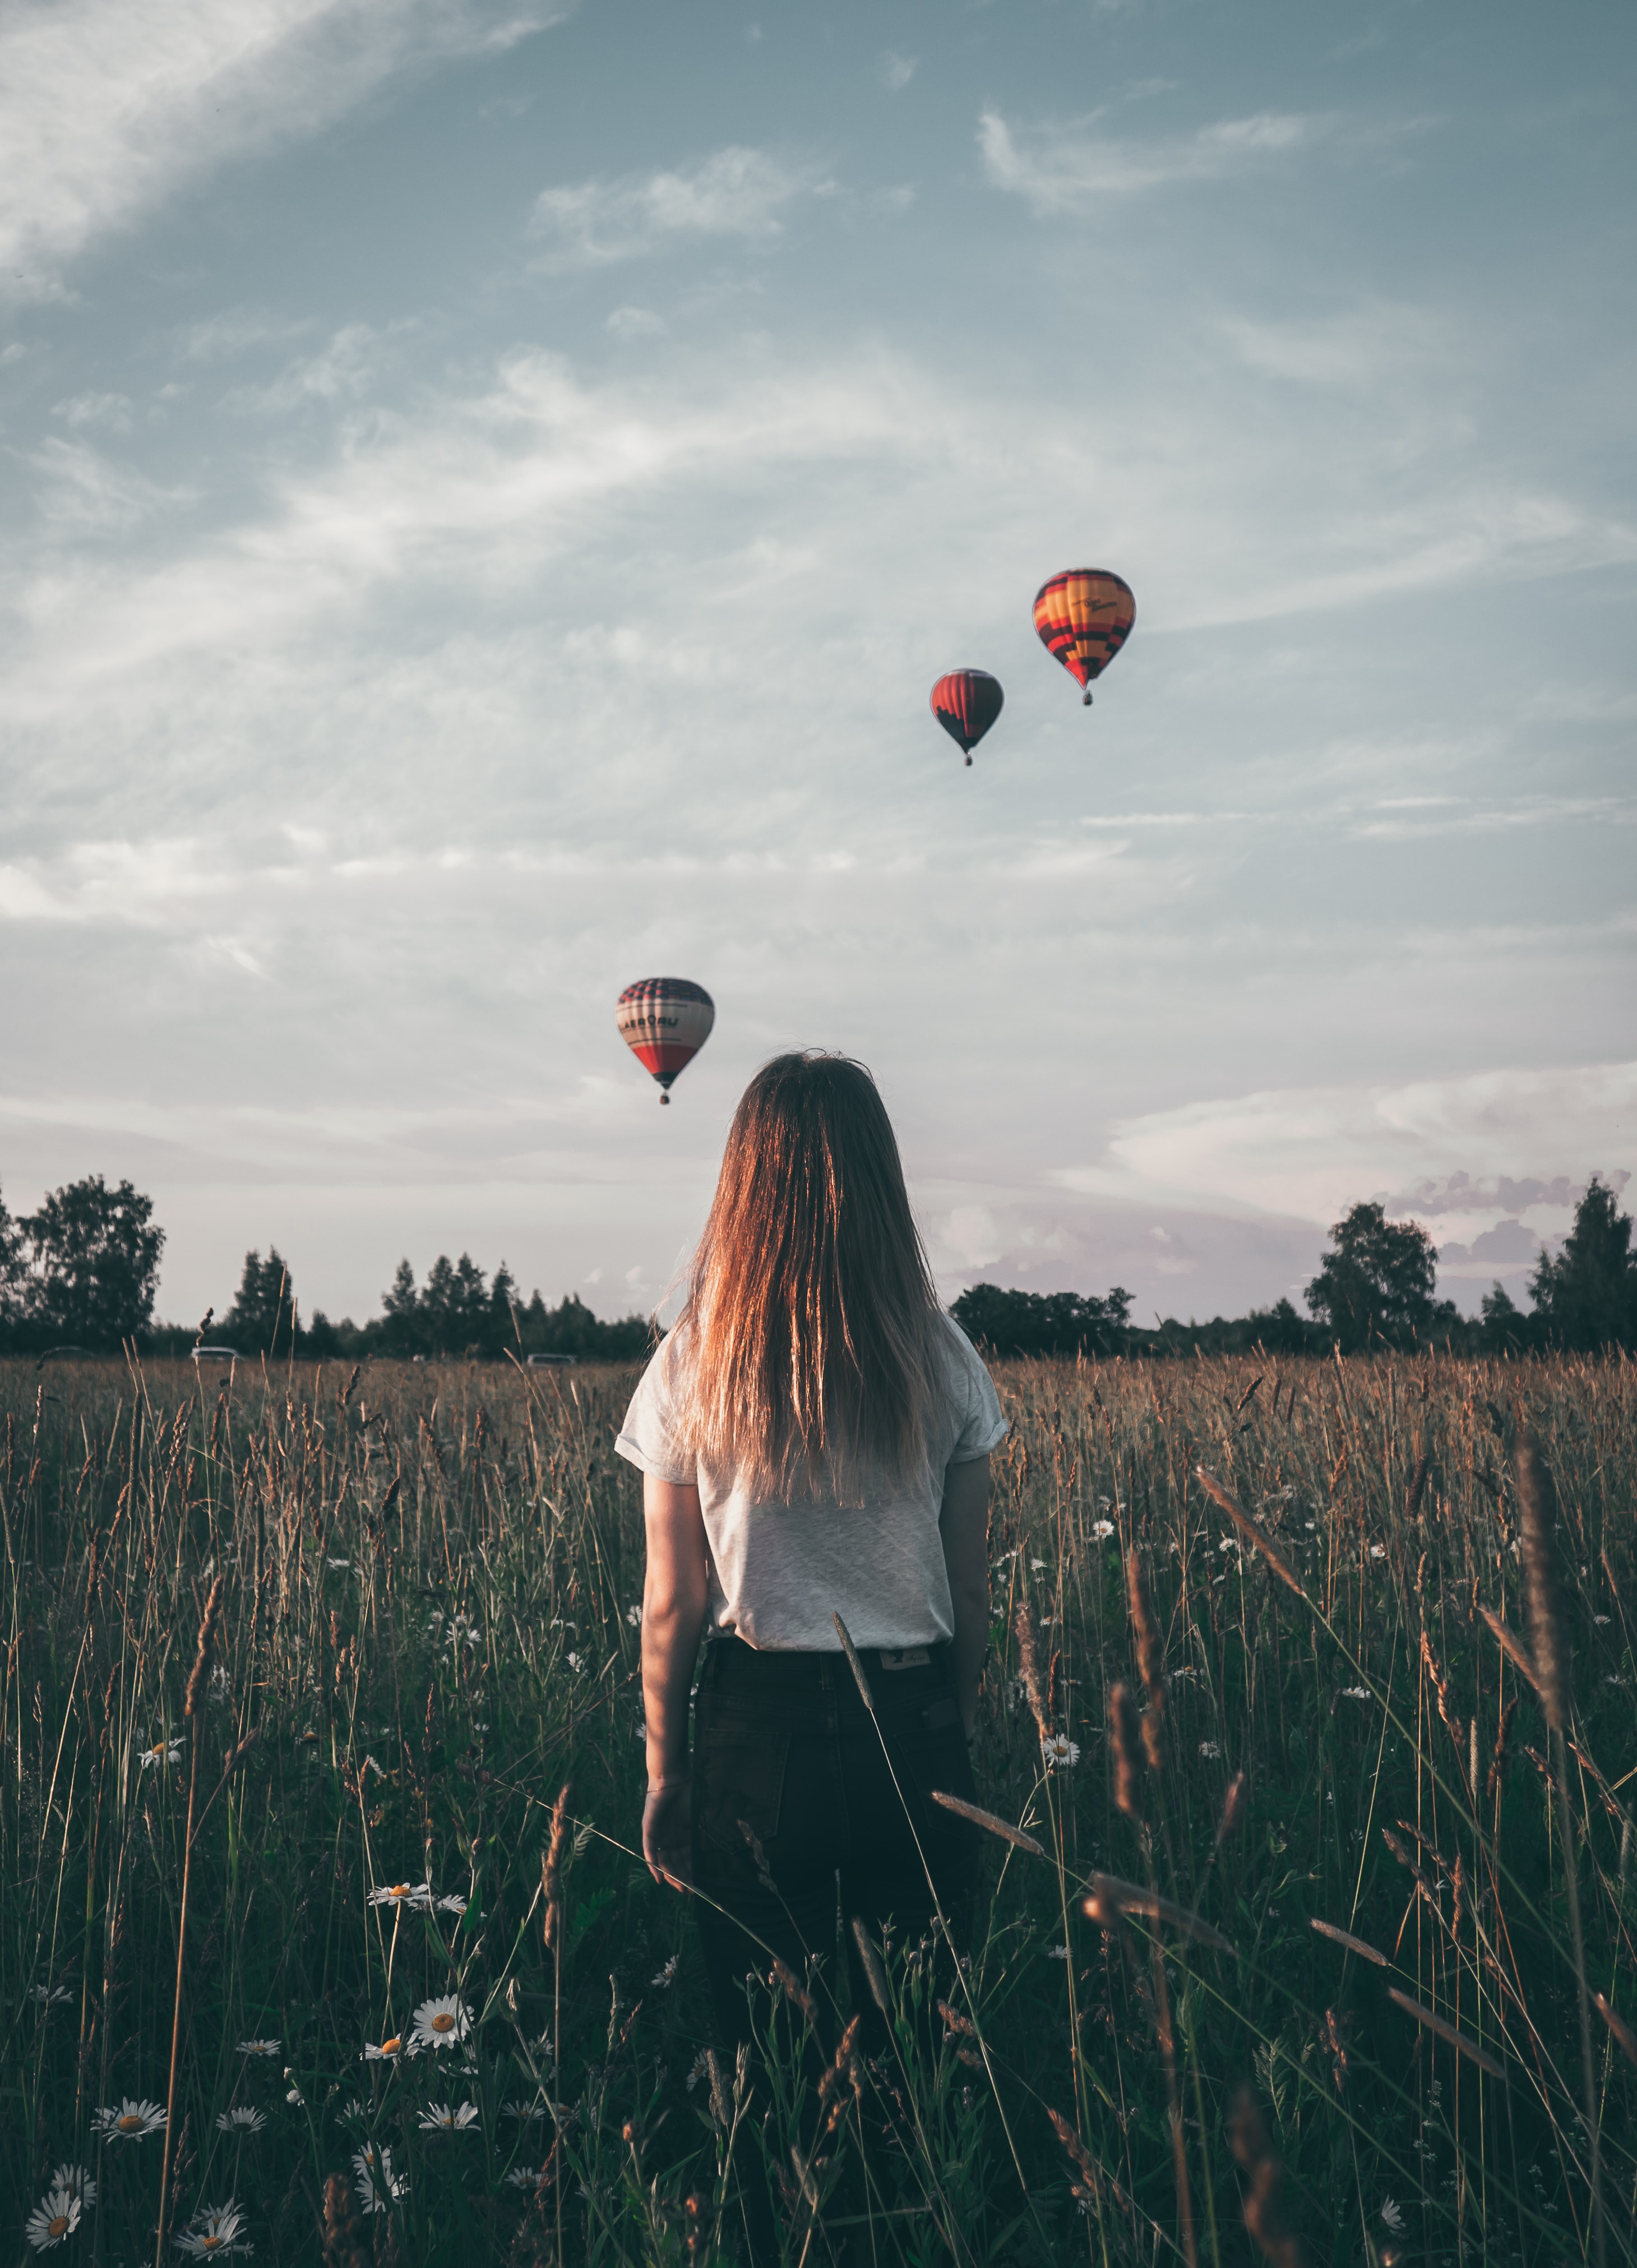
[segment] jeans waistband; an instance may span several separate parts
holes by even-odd
[[[767,1692],[804,1692],[839,1689],[855,1692],[855,1682],[843,1652],[754,1648],[733,1633],[720,1634],[709,1643],[701,1681],[711,1688],[752,1688]],[[863,1647],[855,1649],[876,1700],[890,1700],[893,1693],[946,1683],[951,1675],[951,1647],[944,1640],[899,1649]]]

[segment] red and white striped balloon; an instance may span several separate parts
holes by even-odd
[[[706,1042],[714,1025],[715,1009],[710,995],[694,983],[672,976],[637,981],[620,993],[617,1007],[617,1023],[620,1035],[662,1088],[661,1103],[669,1104],[669,1086]]]

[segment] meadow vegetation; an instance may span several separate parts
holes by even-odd
[[[1016,1361],[996,1370],[1013,1432],[994,1462],[994,1631],[975,1752],[987,1863],[978,1937],[958,1977],[905,1935],[870,1948],[870,1977],[893,2016],[887,2057],[860,2056],[835,1945],[818,1947],[810,1975],[755,1983],[768,2070],[710,2055],[686,1902],[654,1885],[633,1852],[641,1807],[639,1482],[611,1448],[635,1371],[475,1365],[0,1365],[0,1486],[5,1588],[0,1653],[1,2227],[17,2259],[48,2247],[106,2264],[253,2248],[261,2262],[702,2263],[743,2257],[740,2184],[771,2186],[793,2264],[828,2262],[1630,2261],[1637,2212],[1633,1755],[1637,1369],[1625,1358],[1269,1359]]]

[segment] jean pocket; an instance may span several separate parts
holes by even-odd
[[[789,1733],[757,1728],[747,1723],[718,1721],[706,1725],[695,1750],[694,1804],[696,1830],[703,1840],[720,1850],[747,1857],[752,1849],[750,1836],[765,1848],[778,1836],[790,1739]]]

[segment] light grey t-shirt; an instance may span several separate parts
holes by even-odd
[[[961,1329],[945,1316],[947,1394],[929,1421],[928,1463],[915,1488],[850,1508],[818,1499],[796,1505],[754,1500],[738,1484],[735,1473],[699,1464],[679,1442],[676,1415],[683,1397],[686,1335],[673,1330],[653,1356],[630,1404],[615,1447],[641,1470],[676,1484],[697,1484],[709,1549],[709,1622],[760,1648],[833,1652],[839,1648],[833,1615],[839,1612],[856,1646],[899,1649],[951,1638],[954,1618],[939,1524],[944,1475],[951,1465],[977,1460],[990,1452],[1009,1430],[988,1372]]]

